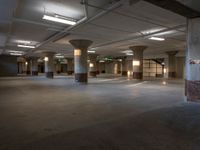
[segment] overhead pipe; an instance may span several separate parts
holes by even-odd
[[[81,25],[85,24],[92,21],[92,20],[96,19],[101,16],[107,13],[113,9],[117,8],[121,6],[122,6],[122,2],[121,1],[123,0],[120,0],[120,1],[109,7],[105,10],[102,11],[94,16],[90,18],[87,16],[86,16],[82,19],[77,22],[74,26],[70,26],[67,28],[52,36],[45,41],[40,43],[41,44],[37,45],[37,49],[38,48],[47,43],[51,41],[53,41],[57,40],[60,36],[65,36],[63,35],[67,33],[66,32],[77,28]],[[88,15],[88,12],[86,4],[84,8],[85,8],[86,15]],[[87,0],[84,0],[84,4],[88,3],[87,2]]]
[[[132,40],[136,40],[140,38],[144,38],[146,37],[153,36],[153,35],[165,32],[173,30],[176,30],[182,28],[186,26],[185,24],[181,25],[180,25],[165,29],[155,32],[147,34],[144,34],[139,36],[126,38],[122,39],[109,42],[97,45],[98,46],[92,47],[91,48],[91,49],[95,49],[100,47],[104,47],[109,45],[121,42]]]

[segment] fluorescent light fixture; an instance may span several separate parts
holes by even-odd
[[[10,55],[19,56],[24,55],[21,53],[10,53]]]
[[[162,38],[156,37],[151,37],[148,39],[153,40],[160,41],[164,41],[166,39]]]
[[[45,15],[44,14],[43,19],[55,22],[57,22],[70,25],[74,25],[77,23],[75,21],[69,20],[66,18],[64,20],[63,16],[61,19],[59,16],[59,15],[54,16],[56,17],[53,16]]]
[[[30,44],[31,42],[32,41],[20,40],[16,40],[17,43]]]
[[[17,45],[18,47],[27,48],[35,48],[35,46],[27,45],[22,45],[21,44]]]
[[[106,62],[103,60],[98,61],[101,63]]]
[[[121,51],[121,53],[132,53],[134,51],[130,50],[123,50],[125,51]]]
[[[59,58],[63,58],[65,57],[61,55],[57,55],[54,57]]]
[[[126,55],[131,56],[134,54],[132,53],[126,53]]]
[[[89,53],[95,53],[95,51],[91,50],[86,51]]]

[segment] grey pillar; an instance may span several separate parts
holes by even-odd
[[[189,101],[200,101],[200,18],[195,18],[193,19],[189,19],[188,22],[187,44],[186,57],[186,87],[185,85],[186,96]]]
[[[131,46],[130,48],[133,52],[133,78],[136,79],[143,79],[143,54],[144,50],[148,47],[144,46]]]
[[[127,69],[127,66],[126,57],[123,57],[122,60],[122,76],[127,76],[127,71],[128,73]]]
[[[50,52],[45,52],[44,55],[46,59],[47,57],[47,60],[45,60],[45,73],[47,78],[53,78],[54,76],[54,54],[56,53]]]
[[[96,64],[97,59],[96,61],[98,55],[96,54],[89,54],[89,58],[90,62],[89,67],[89,75],[93,77],[96,77],[97,73],[97,62]]]
[[[26,73],[27,75],[31,75],[31,59],[30,58],[26,58],[26,63],[25,61],[26,69]]]
[[[175,78],[176,76],[176,56],[174,55],[176,55],[178,51],[169,51],[165,53],[169,54],[168,55],[168,77],[171,78]]]
[[[67,58],[67,73],[68,75],[72,75],[74,73],[74,69],[73,58]]]
[[[34,57],[35,58],[31,58],[31,73],[33,76],[37,76],[38,74],[38,58]]]
[[[88,79],[87,71],[88,73],[87,64],[87,51],[88,47],[92,44],[92,41],[88,40],[79,39],[77,40],[71,40],[69,41],[75,49],[74,50],[74,57],[75,73],[75,81],[81,83],[87,83]]]

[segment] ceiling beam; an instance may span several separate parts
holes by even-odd
[[[175,0],[143,0],[145,1],[160,7],[173,12],[180,15],[185,17],[188,18],[193,18],[200,17],[200,12],[196,11],[189,7]]]

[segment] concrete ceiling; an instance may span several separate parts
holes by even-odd
[[[94,42],[90,49],[95,50],[97,54],[118,56],[125,55],[120,51],[127,50],[130,46],[139,45],[145,45],[149,48],[145,51],[145,55],[158,54],[163,53],[166,51],[176,50],[185,51],[186,24],[186,18],[142,0],[138,0],[130,6],[129,0],[88,0],[88,5],[81,4],[81,0],[7,0],[5,1],[0,1],[0,52],[6,54],[10,50],[24,51],[29,55],[38,55],[42,52],[47,51],[53,51],[57,53],[60,53],[71,56],[73,53],[73,47],[67,42],[71,39],[78,39],[82,38],[91,40]],[[88,18],[74,27],[48,21],[42,19],[43,15],[49,13],[54,13],[76,19],[77,20],[81,20],[88,15]],[[17,47],[17,40],[26,40],[31,41],[31,45],[35,45],[37,48],[33,49],[21,48]],[[152,36],[164,37],[166,40],[161,42],[157,41],[154,41],[147,39]],[[182,0],[181,2],[188,4],[187,2]]]

